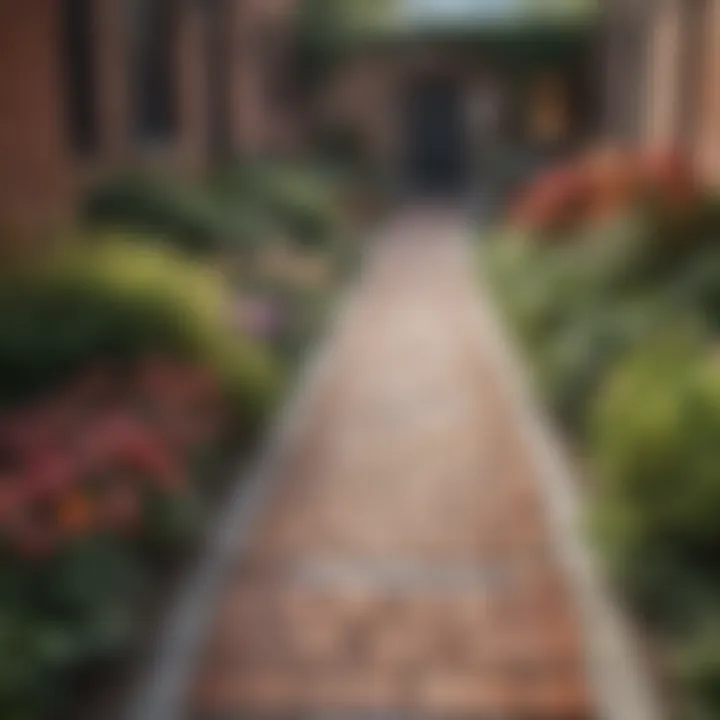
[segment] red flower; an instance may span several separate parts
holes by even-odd
[[[27,464],[24,484],[28,496],[33,500],[48,498],[55,498],[71,489],[77,482],[81,474],[81,467],[74,457],[65,452],[59,451],[52,447],[38,452]]]
[[[23,513],[26,500],[27,493],[23,493],[23,479],[19,477],[12,477],[10,478],[4,478],[0,483],[0,527],[5,526],[13,522]]]
[[[142,503],[138,489],[131,484],[127,478],[125,481],[117,484],[108,491],[100,501],[99,512],[104,523],[110,528],[125,531],[133,529],[140,521],[142,514]]]
[[[676,206],[683,206],[695,202],[699,197],[701,189],[701,184],[691,165],[682,154],[671,150],[662,150],[654,149],[641,154],[639,160],[647,192],[661,202],[669,202]]]
[[[63,536],[67,538],[81,537],[90,533],[97,527],[97,518],[92,501],[83,493],[79,491],[74,491],[62,499],[58,505],[57,517],[58,527]]]
[[[516,206],[512,214],[513,220],[528,229],[549,232],[564,229],[573,224],[582,213],[587,202],[589,188],[587,175],[581,168],[574,165],[564,165],[545,173],[529,188]]]

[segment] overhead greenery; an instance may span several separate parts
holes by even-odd
[[[599,0],[302,0],[298,25],[299,48],[301,56],[299,64],[307,77],[316,79],[358,47],[369,42],[395,43],[421,40],[426,41],[482,43],[492,51],[497,47],[502,54],[509,50],[514,58],[520,49],[542,45],[542,52],[554,53],[557,48],[563,53],[569,37],[583,39],[587,30],[591,29],[599,8]]]

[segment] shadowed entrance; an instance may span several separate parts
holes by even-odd
[[[439,196],[456,196],[465,189],[469,174],[468,143],[463,94],[459,85],[452,80],[441,77],[430,77],[416,82],[408,89],[405,101],[405,132],[407,173],[411,189],[422,195]]]

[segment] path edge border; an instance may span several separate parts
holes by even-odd
[[[358,295],[358,272],[343,293],[335,312],[331,313],[326,323],[319,348],[302,363],[295,381],[295,389],[259,447],[255,461],[240,469],[233,483],[234,487],[215,531],[211,533],[198,560],[190,571],[160,631],[156,649],[121,715],[122,720],[185,720],[188,716],[188,694],[198,665],[203,642],[216,607],[216,601],[232,568],[235,558],[247,545],[256,522],[262,514],[278,485],[279,470],[303,426],[303,420],[324,379],[328,377],[336,349],[336,335],[354,309]],[[370,255],[375,243],[369,242],[364,255]]]
[[[587,543],[582,530],[582,500],[577,480],[561,443],[545,420],[547,416],[531,383],[529,370],[510,335],[503,326],[493,296],[487,289],[486,273],[481,265],[478,272],[484,281],[481,287],[475,286],[479,334],[483,333],[490,341],[490,352],[506,370],[507,388],[521,424],[521,432],[528,444],[531,455],[538,463],[546,508],[551,521],[554,547],[565,568],[579,605],[592,693],[602,720],[662,720],[665,716],[641,653],[634,629],[617,601]],[[471,237],[468,243],[469,267],[477,268],[476,247]]]

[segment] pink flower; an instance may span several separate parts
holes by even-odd
[[[139,523],[142,513],[142,504],[139,491],[128,482],[118,484],[110,490],[100,502],[100,513],[103,520],[111,528],[123,531],[131,530]]]
[[[19,517],[23,511],[26,501],[26,493],[23,492],[23,479],[20,477],[12,477],[10,478],[4,478],[0,483],[0,526],[4,526],[11,523]]]
[[[25,484],[29,496],[33,499],[37,498],[54,497],[67,490],[75,484],[81,474],[81,469],[77,459],[66,453],[53,448],[47,448],[37,453],[34,457],[30,458],[26,470]]]
[[[246,298],[240,301],[235,310],[235,325],[238,330],[260,340],[267,340],[273,337],[279,330],[281,326],[281,316],[276,307],[266,300]]]

